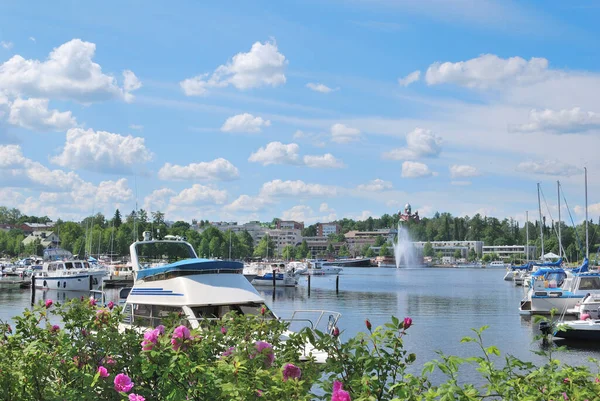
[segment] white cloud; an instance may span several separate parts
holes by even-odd
[[[428,177],[432,175],[432,173],[427,165],[422,163],[409,161],[405,161],[402,165],[402,171],[401,175],[405,178],[415,178]]]
[[[134,124],[130,124],[129,127],[130,129],[137,130],[143,130],[144,126],[142,125]]]
[[[347,143],[359,140],[360,138],[360,130],[355,128],[347,127],[345,124],[337,123],[333,125],[332,124],[331,129],[332,141],[338,143]]]
[[[130,102],[135,98],[130,92],[137,90],[142,87],[142,83],[137,77],[131,70],[124,70],[123,73],[124,81],[123,85],[125,94],[125,100]]]
[[[504,59],[492,54],[485,54],[476,58],[455,63],[447,62],[443,63],[437,62],[430,65],[424,77],[428,85],[450,83],[471,88],[477,88],[481,89],[501,87],[507,85],[532,83],[543,79],[545,74],[548,70],[548,60],[541,58],[532,58],[528,61],[520,57],[513,57]]]
[[[21,149],[19,145],[0,145],[0,168],[5,169],[5,168],[18,167],[24,165],[27,159],[23,155]]]
[[[323,213],[335,213],[335,210],[329,207],[330,206],[326,203],[321,203],[320,208],[319,206],[319,211]]]
[[[179,194],[171,198],[170,202],[174,205],[191,206],[201,204],[222,204],[226,202],[227,198],[227,192],[224,190],[219,190],[211,187],[195,184],[190,188],[183,189]]]
[[[100,65],[92,61],[96,48],[95,44],[78,39],[74,39],[53,50],[46,61],[32,60],[27,60],[19,55],[14,56],[0,66],[0,87],[13,96],[27,96],[73,100],[81,102],[90,102],[117,98],[127,100],[132,96],[126,89],[119,87],[114,77],[103,73]]]
[[[263,183],[260,193],[262,196],[271,197],[313,197],[336,196],[338,192],[337,188],[330,186],[318,184],[306,183],[300,180],[292,181],[291,180],[283,181],[278,179]]]
[[[590,112],[583,112],[580,108],[576,107],[571,109],[565,109],[557,111],[548,109],[542,110],[531,110],[529,117],[529,123],[509,127],[509,131],[516,132],[540,132],[545,131],[557,133],[574,133],[600,129],[600,113]]]
[[[270,142],[264,147],[259,148],[256,152],[252,153],[248,160],[251,162],[255,162],[260,163],[265,166],[272,164],[290,164],[294,165],[301,164],[298,153],[299,151],[299,147],[296,143],[285,144],[278,142]]]
[[[143,137],[123,136],[118,134],[102,131],[86,130],[79,128],[74,128],[67,131],[66,142],[61,154],[51,159],[53,163],[74,169],[85,169],[100,172],[116,172],[127,173],[132,172],[134,166],[150,161],[154,155],[146,148]]]
[[[560,176],[570,176],[582,173],[582,169],[575,166],[564,163],[557,160],[545,160],[538,162],[530,161],[519,163],[516,169],[520,172],[543,175]]]
[[[338,90],[340,88],[336,88],[334,89],[329,87],[323,84],[319,83],[308,83],[307,82],[306,87],[314,91],[327,94],[328,93]]]
[[[147,195],[144,199],[144,210],[166,210],[168,203],[168,199],[176,194],[176,192],[169,188],[162,188],[153,191],[150,195]]]
[[[268,205],[270,204],[269,200],[261,197],[252,197],[244,194],[240,196],[235,200],[229,204],[223,207],[224,210],[230,212],[259,212],[265,210]]]
[[[13,47],[13,43],[8,41],[0,41],[0,46],[1,46],[5,49],[9,50]]]
[[[96,199],[102,203],[118,202],[122,202],[127,201],[133,198],[133,191],[128,186],[127,179],[122,178],[116,181],[103,181],[99,183],[97,190]]]
[[[32,36],[31,37],[30,35],[29,40],[35,43],[36,42],[36,38]]]
[[[357,186],[357,189],[362,191],[373,192],[378,192],[390,189],[393,187],[391,182],[387,181],[378,178],[373,180],[366,184],[361,184]]]
[[[326,134],[319,134],[300,131],[302,130],[298,130],[293,134],[293,139],[298,140],[303,140],[311,143],[313,146],[322,148],[326,146]]]
[[[230,162],[222,157],[209,162],[192,163],[186,166],[174,165],[168,162],[159,170],[158,175],[159,179],[166,180],[214,180],[227,181],[239,178],[239,170]]]
[[[471,185],[471,182],[469,181],[451,181],[451,185],[458,186],[467,186]]]
[[[8,123],[33,130],[46,131],[44,130],[64,131],[77,125],[76,120],[70,111],[62,112],[48,109],[48,99],[35,98],[25,99],[18,98],[10,104],[10,111],[8,119]]]
[[[180,85],[184,92],[188,96],[203,95],[207,93],[210,88],[232,86],[238,89],[243,90],[265,86],[276,86],[286,83],[286,78],[284,72],[288,62],[283,54],[279,53],[276,42],[272,41],[263,43],[255,42],[249,52],[236,54],[228,64],[219,66],[210,76],[206,73],[181,81]]]
[[[262,127],[269,127],[272,123],[268,120],[264,120],[260,117],[254,117],[252,114],[246,113],[230,117],[227,119],[221,128],[221,131],[226,132],[249,132],[253,133],[260,132]]]
[[[479,172],[475,167],[467,165],[453,165],[449,167],[451,178],[472,177],[478,176]]]
[[[399,86],[400,85],[406,87],[415,82],[419,81],[421,73],[419,70],[417,70],[407,75],[406,77],[398,79]]]
[[[312,224],[318,222],[327,222],[336,220],[337,218],[335,211],[331,210],[327,211],[328,215],[317,215],[312,208],[306,205],[296,205],[287,210],[282,211],[281,218],[284,220],[291,220],[300,222],[304,222],[306,224]]]
[[[315,155],[308,155],[304,156],[303,160],[305,165],[311,168],[343,168],[345,167],[344,163],[340,160],[336,158],[330,153],[327,153],[321,156]]]
[[[402,160],[419,158],[424,157],[437,157],[441,151],[442,139],[429,130],[417,128],[406,135],[407,146],[403,148],[397,148],[382,154],[382,157],[386,159],[397,160]]]

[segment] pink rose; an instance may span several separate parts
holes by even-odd
[[[120,373],[115,377],[114,382],[114,389],[118,392],[125,392],[125,393],[129,392],[133,388],[134,384],[131,380],[126,374]]]
[[[409,328],[412,324],[412,319],[409,317],[405,317],[404,320],[403,325],[403,329],[405,330]]]
[[[289,363],[284,366],[283,373],[283,380],[286,381],[290,379],[300,379],[301,377],[301,369],[298,367],[290,363]]]
[[[50,308],[53,304],[53,300],[52,299],[48,299],[45,301],[45,305],[46,309]]]
[[[110,375],[109,374],[107,370],[104,366],[99,366],[97,372],[101,378],[106,378]]]
[[[128,398],[129,401],[145,401],[145,398],[143,396],[132,393],[132,394],[129,395]]]

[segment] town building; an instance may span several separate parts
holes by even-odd
[[[39,239],[41,245],[44,249],[49,248],[54,248],[60,246],[60,240],[57,234],[51,231],[35,231],[22,240],[22,244],[25,246]]]
[[[339,224],[335,223],[318,223],[316,228],[317,232],[317,236],[323,237],[327,237],[332,234],[337,234],[341,232],[341,227]]]
[[[360,251],[364,245],[374,246],[376,242],[378,237],[383,237],[386,242],[392,243],[397,233],[397,229],[380,229],[372,231],[350,231],[345,234],[346,241],[349,249],[351,253],[358,252],[360,253]]]
[[[276,223],[276,228],[279,229],[295,229],[300,230],[304,229],[304,224],[303,222],[289,221],[277,220]]]
[[[254,240],[255,247],[261,240],[264,236],[268,235],[270,240],[275,244],[276,248],[275,255],[281,255],[285,247],[289,245],[294,246],[299,246],[302,242],[302,237],[300,229],[265,229],[262,231],[257,231],[257,236]]]
[[[503,245],[499,246],[483,246],[483,255],[489,254],[489,255],[493,254],[497,255],[499,259],[504,260],[508,260],[514,257],[521,258],[530,259],[534,259],[538,257],[537,252],[537,247],[529,245],[530,246],[520,245]]]
[[[327,249],[330,242],[329,241],[328,237],[318,236],[313,236],[311,237],[303,237],[303,240],[306,241],[308,247],[311,253],[311,258],[317,258],[323,255],[327,255]],[[341,242],[332,242],[332,245],[336,253],[338,253],[340,248],[345,243]]]
[[[430,241],[429,243],[431,244],[435,254],[441,252],[443,257],[453,257],[457,249],[461,252],[461,258],[467,258],[471,248],[476,253],[477,257],[481,257],[484,248],[483,241]],[[416,242],[412,242],[416,249],[423,249],[427,242],[421,241]]]

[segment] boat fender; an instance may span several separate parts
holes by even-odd
[[[580,317],[580,320],[587,320],[591,319],[590,315],[586,313],[584,315],[583,313]]]

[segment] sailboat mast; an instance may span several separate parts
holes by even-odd
[[[562,247],[561,226],[561,213],[560,192],[560,181],[557,181],[558,204],[558,233],[559,253],[559,258],[562,258]]]
[[[587,183],[587,168],[584,168],[585,176],[585,217],[586,221],[585,224],[586,244],[586,258],[589,259],[589,249],[588,228],[588,204]]]
[[[526,253],[526,262],[529,262],[529,234],[528,230],[529,224],[528,215],[528,211],[526,211],[526,243],[525,247]]]
[[[538,182],[537,186],[538,192],[538,198],[539,218],[540,231],[541,247],[541,259],[543,262],[544,258],[544,248],[543,227],[543,222],[541,209],[540,190],[540,185]]]

